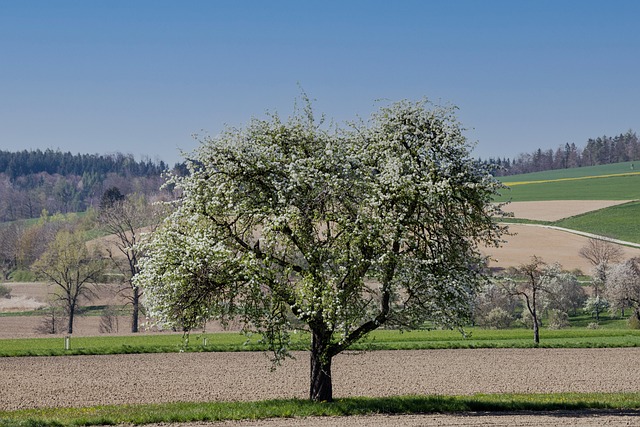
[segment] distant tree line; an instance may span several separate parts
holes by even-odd
[[[66,176],[72,175],[81,176],[85,174],[106,176],[108,174],[113,173],[124,176],[142,177],[159,175],[169,167],[162,161],[156,162],[147,159],[137,162],[132,155],[117,153],[105,155],[95,154],[73,154],[69,152],[56,151],[49,149],[43,151],[39,150],[25,150],[17,152],[0,151],[0,171],[13,181],[20,177],[43,173]]]
[[[85,211],[90,207],[97,207],[104,192],[110,188],[117,188],[125,195],[133,193],[149,196],[156,194],[164,181],[161,174],[169,168],[163,161],[154,162],[148,159],[138,161],[131,155],[117,153],[108,155],[88,154],[79,154],[50,150],[25,150],[18,152],[0,151],[0,222],[40,217],[43,211],[51,213],[64,213]],[[176,170],[181,170],[177,164]]]
[[[604,136],[588,140],[584,148],[577,147],[575,143],[567,143],[554,150],[550,149],[546,150],[538,149],[530,153],[522,153],[516,159],[502,158],[490,158],[482,163],[497,165],[494,174],[498,176],[503,176],[551,170],[589,166],[634,161],[640,161],[640,140],[634,131],[630,130],[625,133],[614,137]]]

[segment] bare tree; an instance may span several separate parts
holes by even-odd
[[[92,291],[89,285],[96,282],[103,272],[103,263],[92,254],[88,250],[80,232],[72,232],[64,230],[59,232],[43,254],[34,264],[34,268],[39,275],[56,286],[57,291],[53,297],[60,301],[65,309],[68,321],[67,333],[73,333],[73,327],[74,317],[82,297],[92,297]]]
[[[606,240],[594,238],[590,238],[585,246],[582,247],[579,251],[579,255],[589,261],[594,266],[602,264],[608,265],[608,264],[617,262],[623,257],[623,252],[619,245],[614,244]]]
[[[607,282],[607,271],[610,264],[619,262],[622,258],[623,252],[620,246],[614,244],[606,240],[594,238],[590,238],[585,246],[579,250],[579,255],[589,261],[593,267],[593,278],[592,282],[593,288],[593,297],[598,300],[602,297],[603,290]],[[600,308],[600,304],[595,304],[595,314],[596,320],[599,320]]]
[[[519,296],[523,298],[525,306],[532,318],[533,323],[534,343],[537,347],[539,343],[540,310],[543,305],[542,302],[543,295],[550,292],[549,286],[551,280],[557,276],[560,272],[560,267],[558,264],[548,265],[540,258],[534,255],[529,263],[518,266],[515,270],[515,277],[508,279],[505,283],[505,289],[510,295]]]
[[[48,306],[45,309],[45,313],[39,325],[34,328],[35,332],[45,334],[57,334],[63,330],[67,322],[67,318],[65,314],[65,309],[60,305],[60,301],[50,301]]]
[[[606,283],[606,271],[609,264],[619,262],[622,258],[623,252],[619,245],[616,245],[606,240],[594,238],[590,238],[585,246],[579,250],[579,255],[589,261],[595,269],[597,282],[594,283],[594,296],[600,296],[601,286]]]
[[[139,287],[132,282],[132,278],[139,272],[138,262],[141,256],[141,251],[138,245],[142,231],[154,231],[163,218],[162,207],[149,203],[143,195],[130,195],[126,197],[121,195],[117,188],[112,188],[106,191],[102,199],[99,219],[104,229],[112,235],[107,244],[106,250],[112,263],[122,276],[124,286],[122,290],[125,297],[130,301],[132,308],[131,332],[137,333],[139,329],[139,320],[140,301],[142,293]]]

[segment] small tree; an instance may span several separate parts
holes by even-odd
[[[593,298],[600,298],[607,282],[607,271],[611,263],[619,262],[622,257],[623,252],[619,245],[616,245],[606,240],[594,238],[590,238],[587,244],[579,250],[579,255],[589,261],[593,267],[592,281],[593,291]],[[596,321],[599,321],[599,316],[601,312],[599,308],[601,304],[594,304]]]
[[[571,311],[575,312],[584,305],[587,297],[583,288],[579,283],[575,275],[567,272],[560,272],[550,277],[547,284],[548,297],[545,299],[544,310],[557,310],[568,314]]]
[[[590,238],[585,246],[582,247],[579,251],[579,255],[589,261],[593,266],[604,265],[606,266],[613,263],[619,262],[623,255],[623,252],[619,245],[614,244],[606,240],[595,238]]]
[[[0,284],[0,298],[4,298],[9,299],[11,298],[11,290],[8,286],[1,283]]]
[[[50,301],[48,305],[45,309],[45,313],[41,320],[40,324],[33,329],[38,333],[47,334],[56,334],[61,332],[66,327],[68,327],[68,320],[64,308],[60,306],[60,301]]]
[[[481,326],[490,327],[497,327],[496,322],[501,325],[505,324],[506,320],[496,320],[505,313],[510,317],[509,323],[513,320],[515,311],[518,304],[518,299],[512,295],[505,291],[504,287],[498,285],[496,281],[492,280],[480,289],[475,299],[473,313],[474,323]],[[501,311],[493,312],[498,309]]]
[[[609,309],[610,305],[608,301],[604,298],[600,296],[591,296],[585,301],[584,308],[586,312],[591,314],[592,318],[595,318],[598,323],[600,319],[599,314]]]
[[[310,106],[284,123],[276,115],[267,120],[254,120],[246,129],[231,129],[214,139],[206,139],[192,161],[187,162],[191,174],[170,181],[183,194],[175,211],[143,247],[146,253],[135,282],[144,287],[146,303],[152,317],[194,326],[211,317],[223,319],[239,316],[247,329],[260,332],[278,360],[287,355],[289,333],[300,325],[310,333],[310,399],[329,402],[332,398],[332,358],[380,326],[421,327],[428,321],[451,327],[464,325],[470,318],[470,310],[476,287],[485,280],[482,271],[484,261],[476,245],[498,245],[503,228],[492,219],[501,212],[492,202],[501,185],[469,155],[469,148],[451,108],[427,108],[427,102],[400,102],[378,112],[369,126],[362,124],[337,132],[315,121]]]
[[[505,281],[505,289],[509,294],[519,296],[523,298],[525,305],[526,311],[531,317],[535,345],[539,345],[540,310],[543,306],[543,297],[550,292],[550,282],[554,280],[560,272],[560,266],[556,264],[549,266],[539,257],[533,256],[530,263],[521,265],[515,269],[515,277]]]
[[[640,258],[632,258],[622,263],[616,264],[611,267],[608,277],[606,295],[610,303],[613,310],[619,309],[621,310],[627,307],[632,307],[634,311],[633,315],[640,321]]]
[[[107,241],[106,250],[112,263],[122,275],[125,295],[132,305],[131,332],[136,333],[139,328],[139,319],[141,292],[140,288],[131,280],[139,271],[138,262],[141,257],[141,250],[138,244],[141,234],[145,227],[148,232],[155,230],[162,219],[164,210],[162,206],[150,204],[144,196],[132,195],[126,197],[121,195],[118,189],[114,187],[106,192],[102,199],[99,220],[106,231],[113,236]]]
[[[96,282],[102,273],[103,269],[103,264],[95,255],[90,253],[86,246],[81,233],[64,230],[58,232],[54,240],[33,266],[38,275],[56,286],[55,298],[61,302],[65,309],[68,321],[67,330],[69,334],[73,333],[74,318],[82,298],[91,296],[92,292],[89,285]]]
[[[513,314],[507,311],[500,307],[495,307],[497,308],[492,309],[483,320],[482,326],[495,329],[508,329],[513,321]]]

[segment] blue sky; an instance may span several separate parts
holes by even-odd
[[[583,146],[588,138],[640,129],[640,1],[499,1],[495,0],[405,1],[123,1],[35,1],[1,0],[0,5],[0,150],[48,148],[84,153],[129,153],[173,163],[181,159],[179,149],[190,151],[197,146],[192,133],[217,135],[225,125],[242,126],[252,117],[263,117],[267,110],[289,115],[302,87],[315,102],[316,109],[339,122],[367,116],[385,101],[428,98],[434,101],[456,105],[470,140],[478,142],[474,154],[481,157],[512,157],[539,148],[555,148],[567,142]]]

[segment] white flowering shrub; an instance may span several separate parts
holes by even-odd
[[[550,309],[548,313],[547,328],[555,330],[560,329],[566,328],[570,326],[568,313],[558,309]]]
[[[188,164],[190,175],[169,180],[182,195],[173,213],[143,247],[145,255],[134,283],[143,287],[149,314],[168,323],[179,322],[187,327],[208,319],[240,318],[248,330],[261,333],[278,360],[286,356],[292,316],[311,333],[311,399],[331,400],[331,358],[381,325],[415,327],[428,321],[452,327],[467,323],[475,290],[484,279],[478,245],[499,245],[503,230],[492,218],[501,215],[500,207],[491,204],[501,185],[469,155],[469,148],[451,108],[404,101],[379,110],[370,121],[341,130],[315,121],[310,106],[285,121],[275,114],[264,120],[255,119],[243,129],[229,129],[216,138],[205,138]]]
[[[493,329],[506,329],[510,327],[515,317],[511,313],[500,307],[495,307],[497,308],[492,309],[484,319],[482,326]]]
[[[605,296],[610,303],[610,307],[612,311],[625,309],[627,307],[631,307],[634,311],[633,316],[640,320],[640,258],[633,258],[621,263],[612,265],[608,271],[606,283]]]

